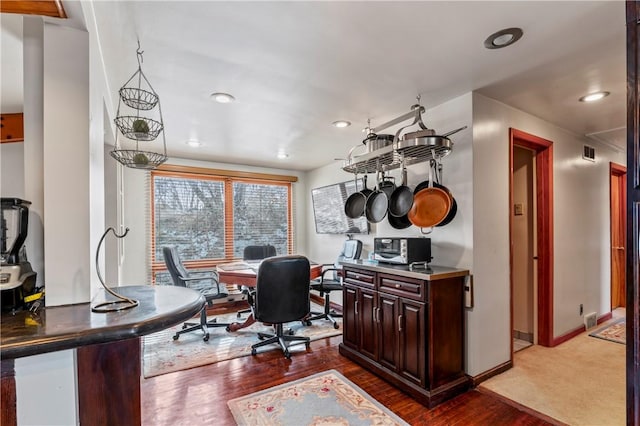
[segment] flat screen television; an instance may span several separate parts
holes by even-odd
[[[312,189],[312,199],[316,230],[317,234],[361,234],[369,232],[369,224],[364,216],[353,220],[345,215],[344,206],[347,199],[352,193],[356,192],[356,182],[352,180]],[[358,188],[362,190],[362,180],[358,179]]]

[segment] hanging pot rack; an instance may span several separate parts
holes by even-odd
[[[434,159],[439,160],[452,152],[453,142],[447,137],[468,127],[465,126],[441,135],[436,135],[435,130],[429,128],[423,123],[421,115],[425,112],[425,108],[419,104],[420,97],[418,95],[418,104],[412,106],[410,111],[376,127],[366,129],[369,134],[378,132],[413,118],[413,122],[400,128],[395,134],[393,144],[367,153],[354,155],[355,151],[364,145],[355,145],[350,151],[347,158],[344,162],[342,169],[347,172],[357,174],[375,173],[380,166],[384,171],[392,170],[401,167],[403,155],[405,165],[417,164]],[[406,128],[417,124],[420,130],[400,136],[401,132]]]

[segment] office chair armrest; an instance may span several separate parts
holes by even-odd
[[[320,276],[320,283],[323,283],[325,279],[325,274],[329,272],[337,272],[339,277],[341,274],[342,269],[341,268],[337,268],[333,267],[331,268],[330,268],[323,270]],[[335,265],[330,265],[333,266]]]

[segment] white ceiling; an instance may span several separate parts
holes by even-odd
[[[136,52],[138,38],[145,55],[142,69],[160,98],[169,155],[190,158],[310,171],[343,156],[364,137],[361,130],[370,118],[373,127],[408,111],[418,93],[427,108],[474,90],[581,135],[589,135],[608,144],[616,144],[624,150],[626,117],[625,6],[623,1],[517,2],[277,2],[95,1],[93,8],[111,91],[117,106],[117,91],[137,68]],[[488,50],[482,45],[487,35],[508,27],[521,27],[525,34],[519,42],[502,50]],[[597,104],[578,103],[578,97],[597,90],[606,90],[612,94]],[[212,92],[229,92],[238,100],[232,104],[217,104],[208,98]],[[354,124],[346,129],[335,129],[330,123],[343,118]],[[184,143],[191,138],[199,138],[205,145],[197,150]],[[80,10],[66,0],[67,11],[71,16]],[[290,154],[284,161],[275,157],[280,149]],[[441,133],[452,129],[435,129]]]

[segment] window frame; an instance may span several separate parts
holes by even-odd
[[[225,226],[224,233],[224,258],[219,258],[192,260],[184,259],[183,264],[188,269],[214,269],[218,264],[241,260],[234,256],[233,184],[239,182],[243,183],[281,186],[287,188],[287,254],[292,254],[294,245],[293,216],[294,207],[293,202],[293,183],[298,181],[297,176],[291,176],[207,168],[170,165],[165,164],[150,172],[150,258],[152,283],[156,283],[156,273],[167,271],[165,262],[156,258],[155,211],[155,177],[162,177],[205,180],[223,182],[225,198],[224,203]]]

